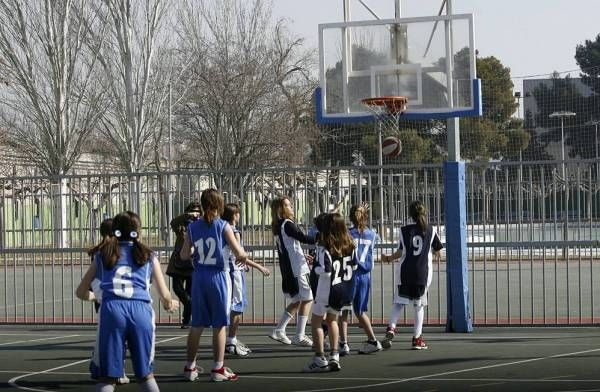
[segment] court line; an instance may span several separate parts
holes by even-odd
[[[600,351],[600,349],[590,349],[592,350],[587,350],[542,357],[532,358],[524,360],[514,361],[498,364],[482,366],[446,372],[437,373],[429,375],[419,376],[395,381],[355,386],[350,386],[330,388],[320,389],[302,390],[296,392],[319,392],[340,390],[361,389],[404,383],[410,381],[428,379],[434,377],[456,374],[474,371],[490,369],[514,365],[558,358]],[[558,382],[558,380],[551,380],[554,382]]]
[[[41,371],[27,373],[16,377],[11,378],[7,383],[14,388],[21,390],[25,390],[35,392],[48,392],[48,390],[42,389],[38,389],[20,386],[17,383],[18,380],[28,377],[48,373],[52,373],[53,371],[61,369],[79,364],[90,361],[90,358],[86,358],[86,359],[70,363],[57,367]],[[177,339],[183,337],[187,337],[187,335],[181,335],[176,337],[163,340],[155,342],[155,344],[159,344]]]
[[[51,300],[51,299],[40,301],[21,303],[23,304],[13,304],[5,306],[0,306],[0,309],[9,309],[21,307],[26,306],[30,306],[39,304],[52,303],[60,303],[73,300],[73,298],[66,298],[62,299],[57,299]]]
[[[73,335],[65,335],[52,337],[35,339],[27,340],[16,341],[10,342],[0,343],[0,346],[12,345],[13,344],[27,343],[41,341],[53,340],[72,337],[77,337],[81,335],[75,334]]]

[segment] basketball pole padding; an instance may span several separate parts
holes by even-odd
[[[445,218],[446,252],[447,317],[446,332],[461,332],[465,333],[473,331],[469,302],[468,257],[467,248],[466,215],[466,199],[465,166],[464,161],[446,161],[444,165],[444,190],[445,194],[444,201]]]

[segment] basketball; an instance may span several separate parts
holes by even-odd
[[[395,137],[391,136],[385,138],[382,143],[382,153],[387,156],[392,157],[396,157],[401,153],[402,149],[402,145],[400,140]]]

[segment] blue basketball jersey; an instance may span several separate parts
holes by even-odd
[[[205,268],[212,268],[228,272],[230,263],[224,248],[226,241],[224,238],[224,231],[229,225],[227,222],[219,218],[215,218],[212,223],[209,224],[202,218],[188,225],[188,234],[194,248],[193,261],[194,269]]]
[[[372,229],[367,228],[361,233],[356,227],[350,228],[350,233],[354,241],[356,248],[356,253],[358,260],[358,268],[363,272],[370,272],[373,267],[373,258],[374,248],[378,238],[377,234]]]
[[[132,256],[133,242],[120,242],[120,257],[112,269],[108,270],[103,266],[101,253],[96,253],[95,257],[96,267],[96,278],[100,283],[99,287],[102,293],[102,302],[127,299],[146,301],[151,302],[150,290],[152,275],[152,261],[150,260],[143,265],[138,265]]]
[[[233,253],[226,241],[224,241],[224,254],[229,263],[229,269],[232,270],[245,270],[245,266],[238,266],[235,261],[236,261],[236,257]],[[233,226],[231,226],[234,235],[236,234],[240,235],[240,244],[239,244],[242,248],[243,250],[243,245],[241,237],[241,234],[237,227]]]

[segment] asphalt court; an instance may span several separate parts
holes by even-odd
[[[600,329],[591,327],[503,328],[482,327],[469,334],[449,334],[438,328],[425,328],[424,334],[430,350],[414,351],[410,349],[411,328],[402,327],[391,349],[371,355],[358,355],[356,351],[364,338],[359,328],[352,328],[350,338],[352,354],[341,359],[341,372],[312,374],[301,373],[301,369],[312,357],[309,349],[282,345],[267,338],[270,327],[241,327],[240,339],[254,350],[248,358],[226,358],[226,364],[240,374],[239,382],[211,383],[206,370],[198,381],[192,383],[182,380],[181,373],[185,360],[186,331],[173,327],[161,327],[157,329],[155,371],[161,391],[233,391],[237,390],[266,391],[420,391],[424,392],[443,391],[600,391]],[[95,326],[34,326],[2,325],[0,329],[0,389],[34,391],[71,391],[94,390],[87,370],[95,336]],[[201,343],[198,365],[210,370],[210,337],[206,336]],[[130,362],[126,369],[133,383],[118,387],[119,392],[139,390],[133,379]],[[383,328],[376,328],[380,336]]]

